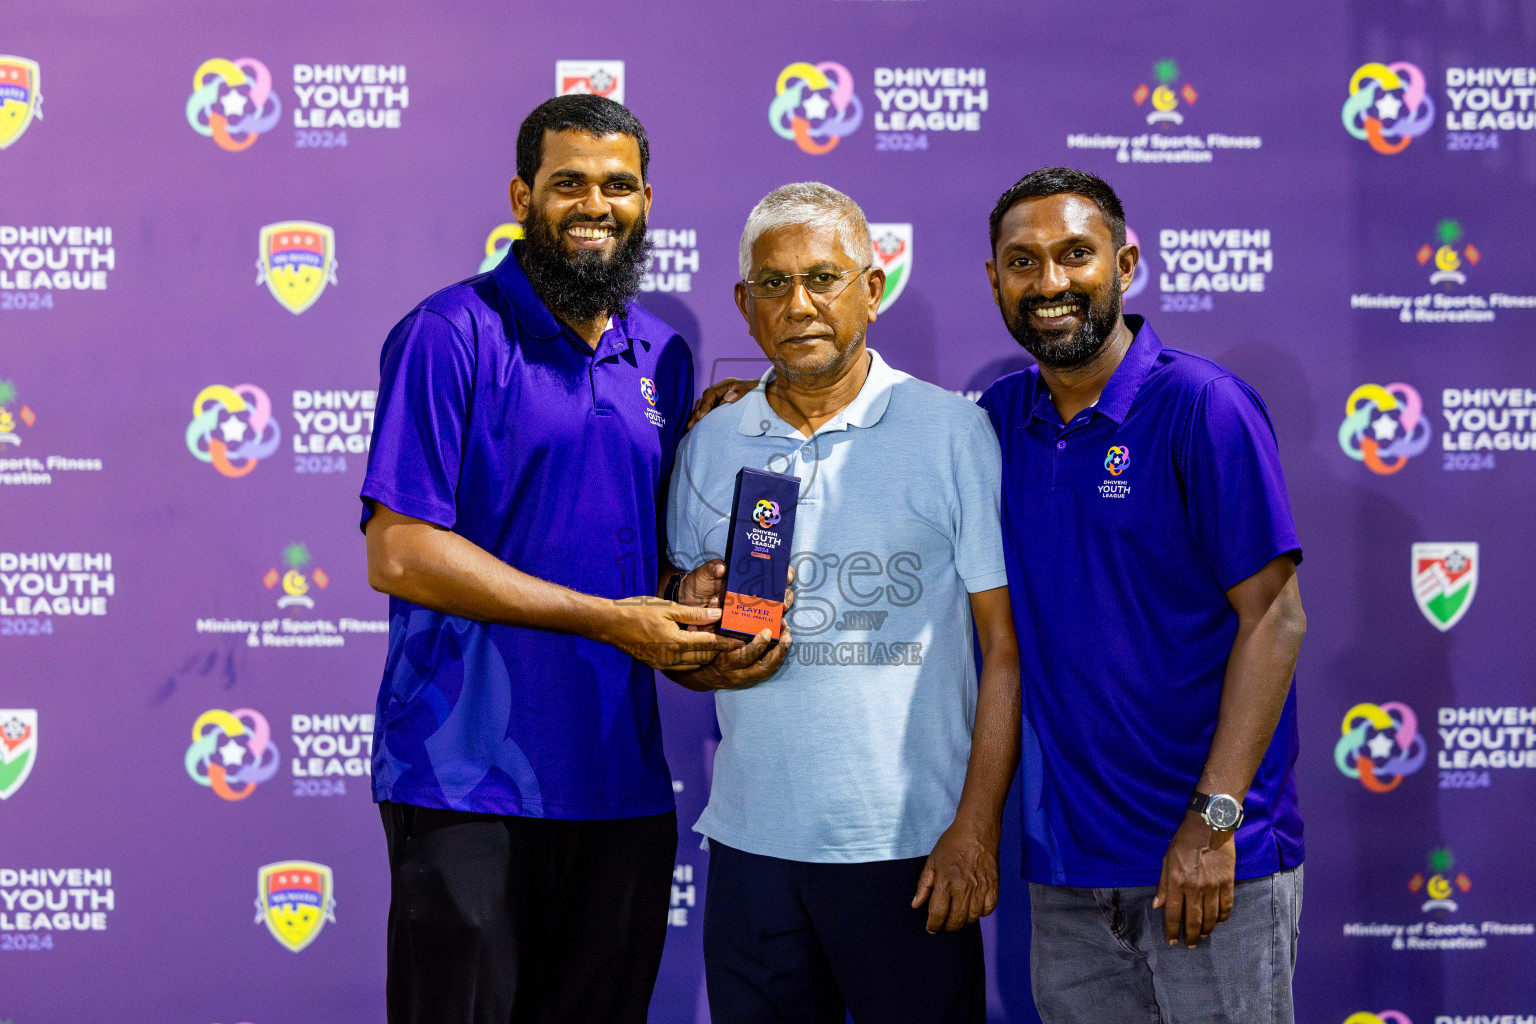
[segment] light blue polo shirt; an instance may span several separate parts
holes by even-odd
[[[752,393],[707,415],[683,440],[672,476],[667,518],[670,560],[690,570],[725,551],[735,477],[742,466],[790,474],[802,480],[794,538],[795,604],[785,618],[793,637],[789,656],[774,677],[748,690],[715,693],[721,734],[709,802],[694,830],[740,851],[804,862],[865,862],[926,856],[954,818],[967,769],[977,692],[969,595],[1007,585],[1000,521],[1001,462],[998,442],[986,413],[967,400],[893,369],[870,349],[871,369],[859,394],[850,405],[807,439],[774,413],[763,394],[771,369]]]

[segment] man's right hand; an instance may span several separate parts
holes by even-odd
[[[759,381],[755,379],[726,378],[707,388],[696,403],[685,428],[690,429],[707,414],[720,405],[735,402],[758,386]]]
[[[613,602],[605,623],[594,638],[616,647],[652,668],[687,672],[711,661],[718,655],[746,646],[740,640],[719,635],[711,631],[689,631],[683,628],[690,625],[707,626],[717,623],[721,615],[720,608],[692,607],[652,597],[638,597]]]

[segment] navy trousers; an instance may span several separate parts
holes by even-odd
[[[847,1012],[857,1024],[985,1024],[985,984],[980,929],[974,924],[953,933],[926,934],[927,908],[912,909],[911,902],[926,858],[851,864],[804,863],[756,855],[733,849],[711,839],[703,940],[710,1011],[713,1024],[843,1024]]]

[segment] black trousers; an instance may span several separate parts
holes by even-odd
[[[391,866],[391,902],[388,925],[387,1011],[389,1024],[546,1024],[645,1022],[665,939],[677,837],[675,813],[630,819],[574,821],[468,813],[385,802],[380,805]]]
[[[986,1024],[985,983],[980,929],[974,924],[952,933],[926,934],[927,907],[910,906],[926,858],[851,864],[804,863],[745,853],[711,839],[703,940],[712,1024],[844,1024],[846,1010],[857,1024]]]

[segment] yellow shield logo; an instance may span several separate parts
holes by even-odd
[[[8,148],[23,134],[34,118],[41,119],[40,69],[37,62],[16,56],[0,55],[0,151]]]
[[[257,284],[266,284],[273,297],[293,314],[301,314],[314,305],[328,284],[337,284],[334,229],[314,222],[288,221],[265,226],[260,230]]]
[[[303,861],[284,861],[259,868],[256,924],[265,922],[269,931],[278,942],[295,953],[302,951],[314,941],[327,921],[334,923],[333,871],[326,865]]]

